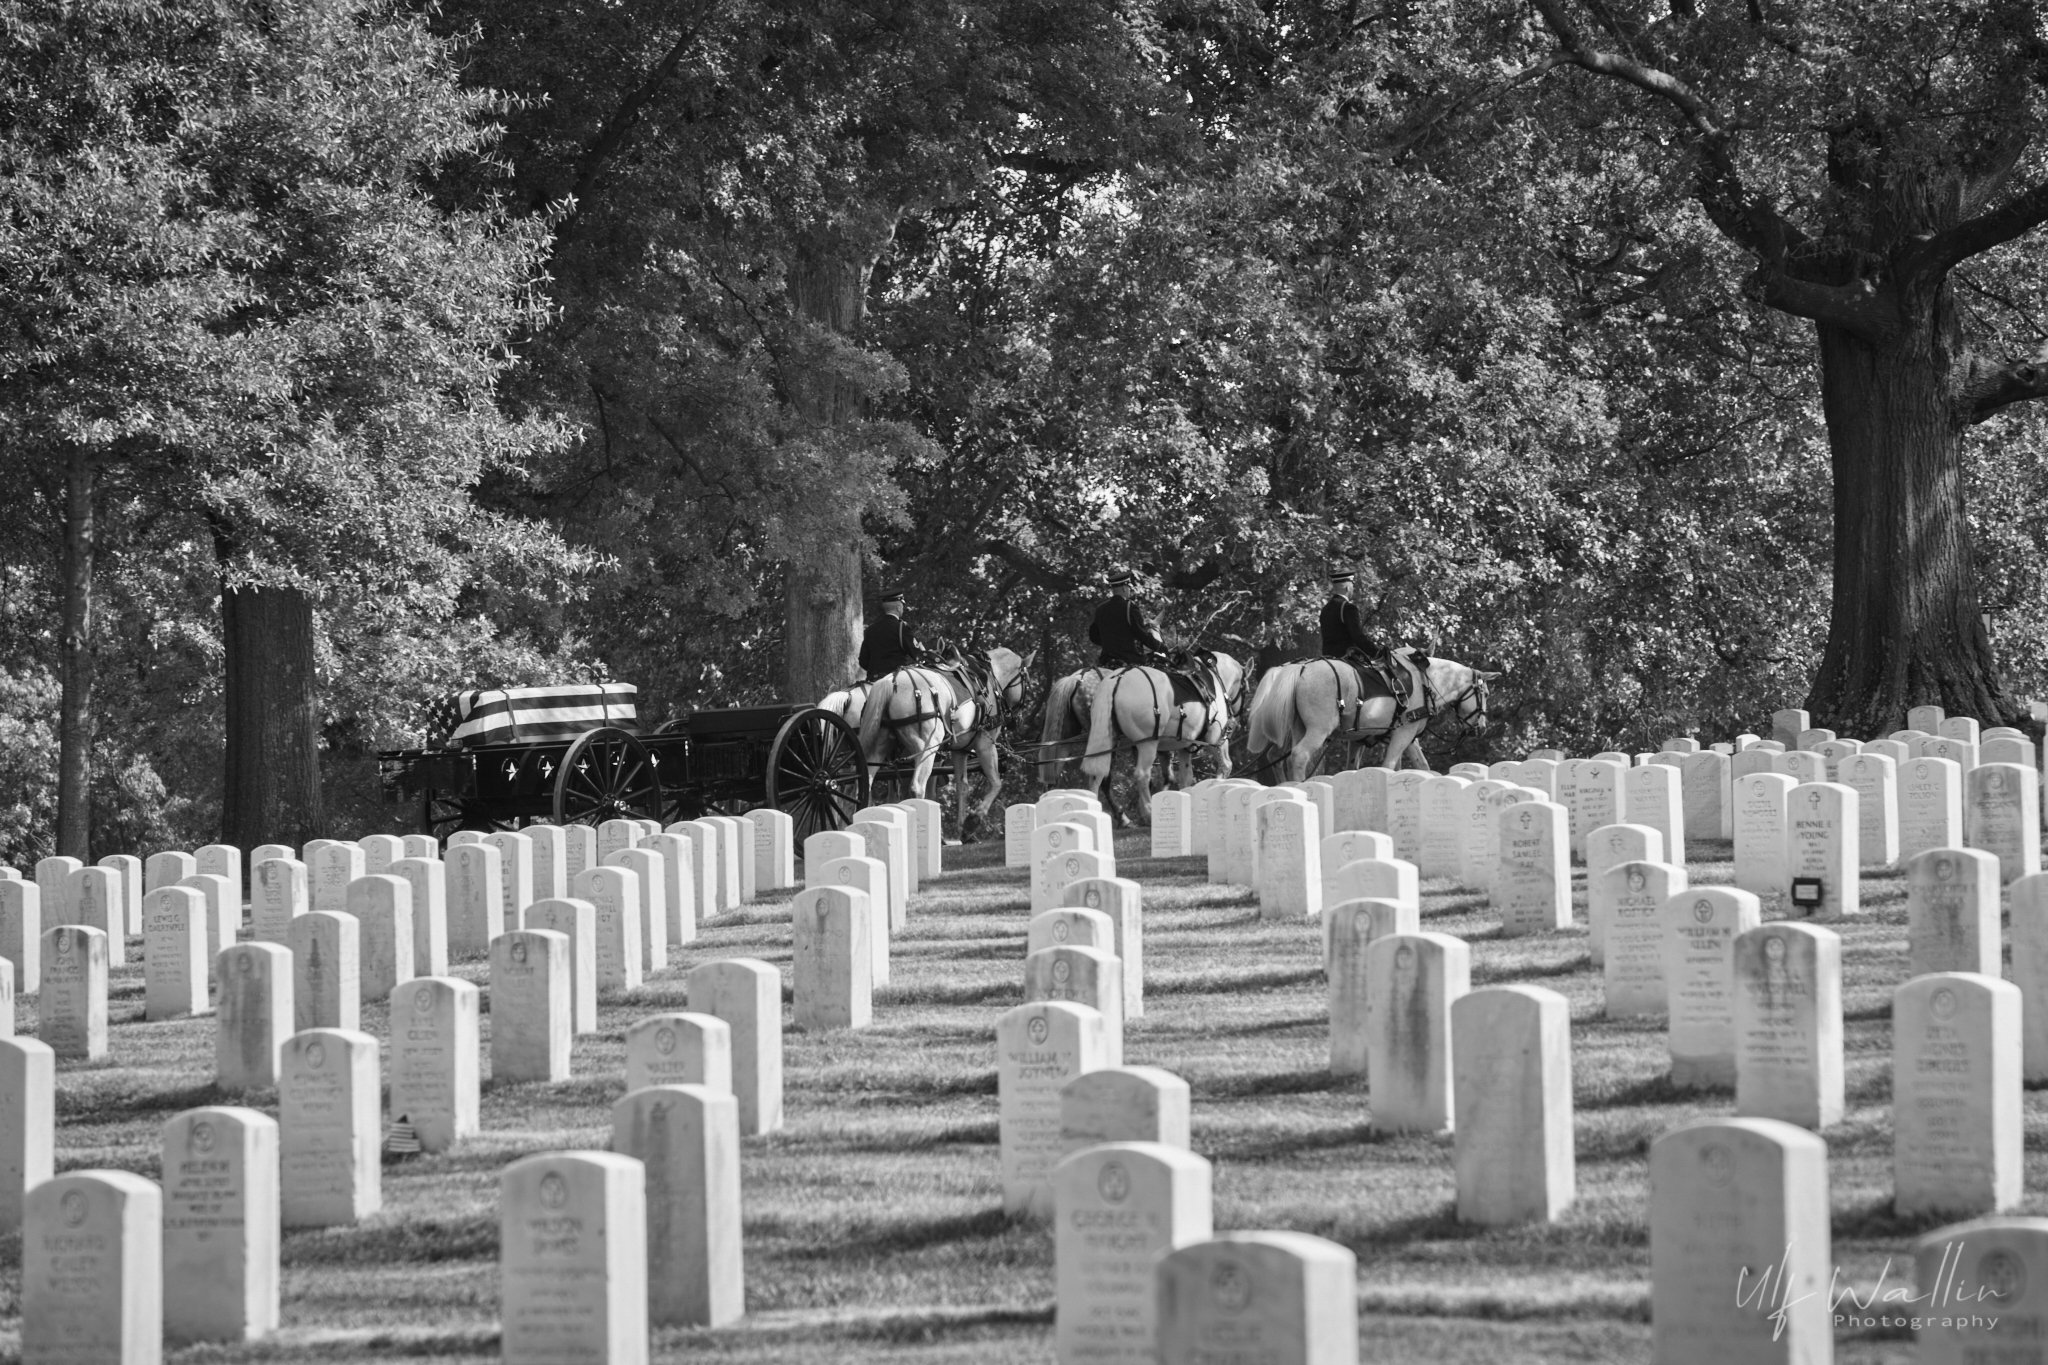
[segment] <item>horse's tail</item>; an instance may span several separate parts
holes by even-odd
[[[1042,745],[1038,765],[1038,779],[1043,786],[1051,787],[1057,783],[1064,756],[1053,745],[1068,738],[1068,723],[1074,696],[1080,685],[1080,674],[1069,674],[1058,679],[1050,686],[1045,702],[1041,737]]]
[[[876,760],[878,745],[892,700],[896,694],[896,684],[901,671],[889,674],[871,687],[860,717],[859,740],[862,753],[871,762]]]
[[[1098,785],[1106,777],[1112,765],[1117,732],[1115,717],[1115,705],[1118,689],[1112,677],[1106,677],[1096,689],[1092,701],[1086,750],[1082,763],[1082,773]]]
[[[1296,706],[1296,691],[1303,671],[1295,665],[1282,665],[1268,669],[1261,677],[1250,706],[1247,722],[1247,755],[1256,757],[1277,747],[1291,749],[1299,739],[1301,725]]]

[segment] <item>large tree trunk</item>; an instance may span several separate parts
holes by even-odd
[[[90,863],[92,749],[94,737],[93,697],[95,665],[91,637],[92,590],[95,559],[94,467],[86,450],[73,449],[68,463],[63,548],[63,593],[60,644],[61,694],[59,724],[59,767],[56,853]]]
[[[862,626],[862,498],[844,499],[844,525],[836,535],[822,537],[786,566],[784,696],[791,702],[813,702],[858,676],[856,663]],[[788,289],[792,306],[799,317],[840,336],[857,342],[865,318],[865,295],[874,265],[893,232],[894,217],[879,218],[856,229],[821,230],[806,236],[792,265]],[[791,404],[812,427],[833,428],[865,419],[868,395],[838,377],[831,366],[829,347],[808,347],[785,374]]]
[[[1964,509],[1960,462],[1963,431],[1950,386],[1953,329],[1926,321],[1890,345],[1876,345],[1844,329],[1820,325],[1823,396],[1832,460],[1835,537],[1832,610],[1828,643],[1807,704],[1815,723],[1864,740],[1902,727],[1908,707],[1930,703],[1990,725],[2014,722],[2019,709],[2001,681],[1979,606],[1970,531]],[[1950,304],[1942,289],[1925,309],[1930,318],[1946,314]]]
[[[226,773],[223,814],[223,840],[245,850],[268,841],[298,845],[324,833],[317,743],[319,710],[314,665],[313,603],[300,589],[271,587],[230,588],[223,584],[222,601],[225,680]]]

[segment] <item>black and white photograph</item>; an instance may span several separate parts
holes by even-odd
[[[0,0],[0,817],[0,1365],[2042,1365],[2048,1307],[2048,0]]]

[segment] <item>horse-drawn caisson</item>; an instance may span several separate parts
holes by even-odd
[[[387,800],[418,802],[420,829],[440,836],[459,828],[508,829],[539,820],[594,824],[617,817],[647,818],[667,823],[713,811],[737,811],[768,805],[791,815],[799,842],[810,833],[843,827],[869,799],[870,779],[852,726],[829,709],[807,703],[705,710],[646,732],[637,718],[637,689],[627,683],[466,690],[443,700],[432,721],[434,741],[427,747],[378,753]]]

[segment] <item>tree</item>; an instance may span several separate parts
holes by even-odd
[[[1986,0],[1923,4],[1672,5],[1661,16],[1650,8],[1535,0],[1539,19],[1508,44],[1528,74],[1572,72],[1595,79],[1536,94],[1525,110],[1584,155],[1611,158],[1621,146],[1671,195],[1685,198],[1747,260],[1746,290],[1764,306],[1810,322],[1833,473],[1833,596],[1827,643],[1807,704],[1819,723],[1862,735],[1896,727],[1909,705],[1936,701],[1959,713],[2008,721],[2018,718],[1983,624],[1977,556],[1963,498],[1966,434],[2017,404],[2048,395],[2048,360],[2011,352],[2010,318],[1971,316],[1966,297],[2025,319],[2039,301],[2036,284],[2013,271],[2029,236],[2048,216],[2048,160],[2040,141],[2047,56],[2031,6]],[[1653,267],[1658,241],[1619,242],[1620,256]]]
[[[467,493],[487,469],[514,469],[558,439],[548,419],[508,420],[495,400],[511,337],[536,326],[543,234],[485,199],[453,210],[435,200],[436,177],[489,160],[493,96],[459,88],[451,44],[370,0],[304,0],[288,5],[30,6],[18,14],[12,105],[35,116],[13,124],[9,279],[21,321],[3,376],[7,419],[31,447],[71,464],[71,489],[118,462],[157,514],[186,517],[214,549],[226,672],[224,837],[240,845],[321,834],[318,608],[378,596],[387,610],[448,618],[473,574],[531,583],[574,569],[558,540],[472,506]],[[67,539],[67,642],[85,640],[86,540],[76,528]],[[66,643],[65,772],[82,765],[86,733],[72,721],[76,647]],[[66,499],[74,529],[92,508],[90,483]]]

